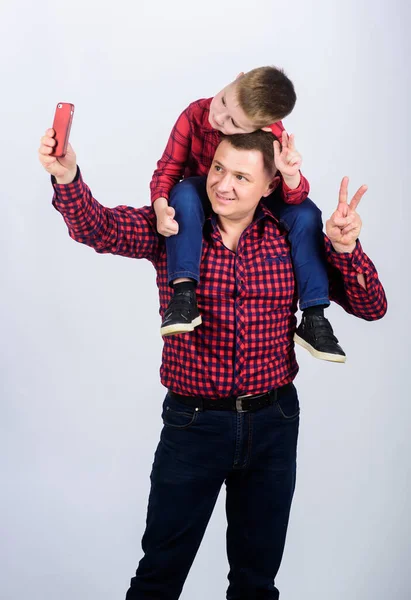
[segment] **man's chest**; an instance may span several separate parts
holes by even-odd
[[[199,284],[197,290],[200,303],[236,303],[243,306],[245,310],[253,310],[254,307],[267,305],[268,310],[290,307],[294,302],[295,290],[295,281],[289,246],[285,235],[269,236],[263,238],[253,235],[249,239],[240,241],[236,253],[225,247],[222,241],[204,241],[203,248]]]

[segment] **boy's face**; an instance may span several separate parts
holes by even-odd
[[[209,122],[212,127],[227,135],[246,133],[251,133],[257,129],[250,120],[239,105],[236,96],[236,81],[226,87],[213,98],[210,107]]]

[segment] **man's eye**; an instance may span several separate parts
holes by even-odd
[[[219,172],[223,169],[218,165],[215,165],[215,169],[218,173]]]
[[[236,175],[236,178],[240,181],[247,181],[247,180],[244,176],[240,175]]]

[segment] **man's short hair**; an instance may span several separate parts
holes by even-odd
[[[276,122],[282,119],[291,113],[295,105],[296,99],[296,95],[293,83],[285,74],[283,70],[272,66],[261,67],[256,68],[246,73],[236,81],[236,91],[237,99],[242,109],[255,126],[259,128],[267,126]]]
[[[281,149],[281,143],[275,135],[270,132],[259,130],[246,134],[225,135],[220,133],[221,141],[226,141],[231,144],[234,148],[241,150],[257,150],[261,152],[263,156],[264,167],[270,176],[274,176],[277,171],[274,161],[274,152],[273,143],[275,140],[279,141]]]

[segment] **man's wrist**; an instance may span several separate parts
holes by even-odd
[[[351,254],[355,250],[357,243],[355,240],[354,244],[350,245],[345,245],[331,242],[333,248],[335,252],[339,254],[343,254],[343,253],[347,254]]]
[[[76,178],[77,172],[77,164],[76,167],[74,171],[71,171],[61,177],[55,177],[55,180],[57,184],[65,185],[68,184],[72,183]]]

